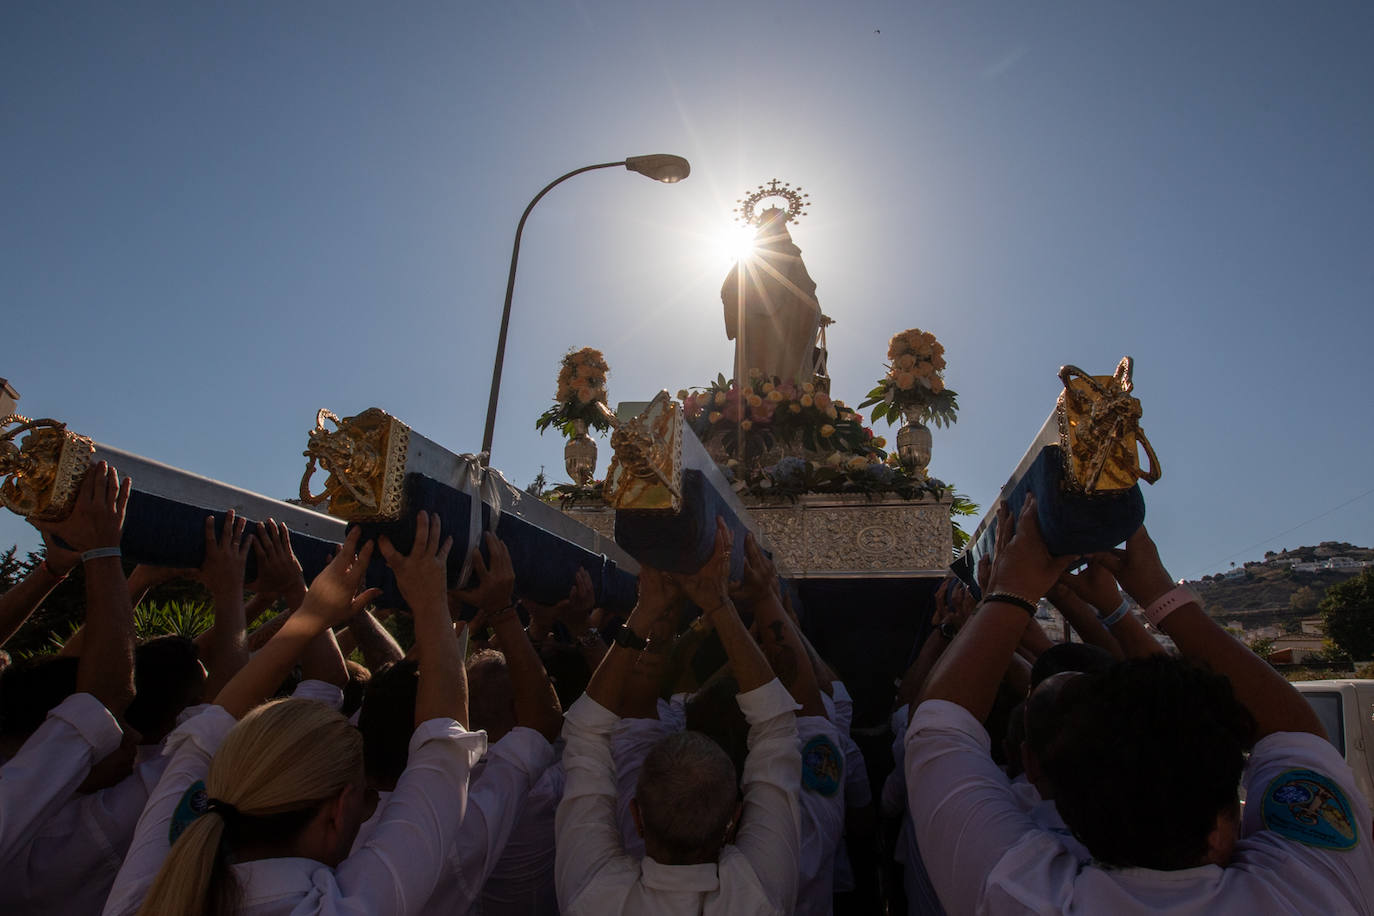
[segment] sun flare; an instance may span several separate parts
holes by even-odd
[[[748,225],[732,225],[723,230],[717,239],[716,243],[721,259],[732,262],[744,259],[752,255],[755,249],[755,227]]]

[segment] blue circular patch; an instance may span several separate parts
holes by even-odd
[[[1337,850],[1351,849],[1359,843],[1358,828],[1350,803],[1342,791],[1329,777],[1310,770],[1288,770],[1271,782],[1263,797],[1261,811],[1264,827],[1289,839],[1316,847]]]
[[[179,801],[173,814],[169,830],[169,844],[173,845],[184,830],[197,818],[207,810],[207,793],[204,781],[198,779],[188,787]]]
[[[839,791],[843,777],[843,756],[834,743],[821,734],[807,742],[802,751],[802,781],[804,788],[826,797],[832,797]]]

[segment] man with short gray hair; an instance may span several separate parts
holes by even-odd
[[[639,602],[588,686],[586,694],[567,711],[564,724],[566,786],[556,825],[556,881],[561,911],[566,914],[622,912],[791,914],[795,906],[800,856],[800,759],[794,701],[739,618],[728,592],[729,534],[719,524],[715,552],[700,573],[673,581],[649,567],[641,570]],[[688,731],[666,737],[649,752],[641,771],[632,810],[646,845],[642,861],[626,854],[616,817],[616,781],[610,738],[619,721],[620,689],[633,671],[653,625],[676,599],[678,588],[699,607],[719,635],[740,688],[737,700],[749,725],[749,751],[737,789],[730,757],[706,736]]]

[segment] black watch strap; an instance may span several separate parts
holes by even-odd
[[[627,625],[622,625],[616,631],[613,637],[613,642],[622,647],[635,650],[642,650],[648,645],[648,640],[638,635]]]

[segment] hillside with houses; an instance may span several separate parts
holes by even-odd
[[[1190,583],[1202,597],[1209,615],[1252,645],[1267,640],[1272,646],[1271,661],[1298,663],[1325,650],[1325,629],[1317,609],[1328,588],[1355,576],[1374,563],[1374,549],[1359,547],[1343,542],[1323,542],[1317,545],[1266,553],[1264,557]]]

